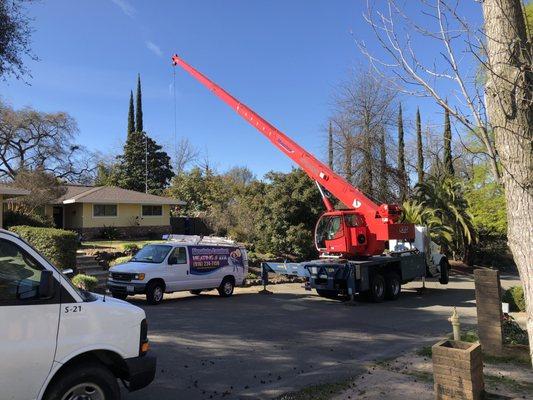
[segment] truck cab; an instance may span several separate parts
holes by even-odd
[[[42,399],[46,400],[67,399],[87,399],[120,400],[119,378],[130,392],[148,385],[155,378],[156,358],[148,354],[149,348],[146,317],[143,310],[126,302],[80,290],[70,283],[69,279],[28,243],[13,233],[0,229],[0,352],[4,360],[0,364],[0,385],[2,398],[14,400]]]
[[[248,273],[248,260],[246,250],[243,246],[225,238],[203,237],[188,235],[169,235],[166,242],[146,245],[135,254],[130,261],[110,268],[107,286],[114,298],[125,299],[128,295],[145,294],[149,304],[158,304],[162,302],[164,293],[171,293],[181,291],[188,291],[197,295],[204,291],[217,289],[221,297],[228,297],[232,295],[235,287],[243,285]]]

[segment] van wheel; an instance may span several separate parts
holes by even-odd
[[[385,298],[389,300],[395,300],[399,298],[401,291],[401,282],[399,276],[395,273],[391,273],[386,276],[385,283]]]
[[[222,297],[229,297],[233,294],[234,288],[234,281],[230,278],[224,278],[221,284],[218,289],[219,295]]]
[[[163,284],[157,281],[149,283],[146,289],[146,298],[148,303],[152,305],[156,305],[161,303],[163,299],[164,293],[164,288]]]
[[[117,292],[111,292],[113,298],[118,298],[116,299],[124,300],[126,299],[128,295],[123,293]]]
[[[382,302],[385,298],[385,280],[381,274],[374,274],[371,280],[370,289],[368,292],[369,299],[373,302],[378,303]]]
[[[118,385],[116,377],[112,374],[110,370],[101,364],[94,362],[87,362],[69,369],[59,376],[47,390],[43,399],[46,400],[67,400],[82,399],[105,400],[120,400],[120,389]]]
[[[202,291],[201,289],[197,289],[195,290],[191,290],[190,293],[194,295],[200,295]]]
[[[450,266],[448,260],[444,257],[440,260],[439,264],[440,270],[440,275],[439,282],[442,284],[448,284],[449,282],[449,272]]]

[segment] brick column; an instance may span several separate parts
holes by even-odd
[[[482,348],[485,353],[498,356],[502,354],[503,344],[502,322],[503,316],[501,301],[501,289],[499,275],[499,271],[488,269],[476,269],[474,272],[477,312],[478,328],[478,334]]]

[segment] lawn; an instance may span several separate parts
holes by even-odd
[[[156,243],[161,243],[166,242],[163,240],[98,240],[94,241],[84,241],[82,244],[82,249],[99,249],[110,248],[115,249],[120,251],[123,250],[125,245],[131,244],[135,244],[140,248],[147,244]]]

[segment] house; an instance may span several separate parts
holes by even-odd
[[[115,227],[121,237],[138,237],[159,236],[170,232],[170,208],[185,204],[185,203],[176,199],[133,191],[111,186],[94,186],[66,185],[66,192],[60,197],[45,207],[45,215],[52,218],[56,227],[76,231],[83,235],[84,239],[90,239],[99,237],[104,227]]]
[[[3,226],[3,203],[5,199],[11,198],[17,196],[21,196],[30,194],[30,192],[26,190],[7,185],[0,182],[0,228],[4,227]]]

